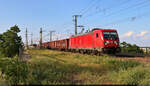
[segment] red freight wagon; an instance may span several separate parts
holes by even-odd
[[[40,44],[39,45],[38,43],[37,48],[40,48]]]
[[[50,49],[54,49],[55,47],[55,42],[53,41],[51,42],[49,42],[49,47]]]
[[[42,47],[45,48],[49,48],[49,42],[44,42],[46,43],[42,43]]]
[[[55,49],[64,50],[68,49],[69,45],[69,39],[62,39],[64,40],[59,40],[50,42],[49,45],[51,49]]]
[[[99,52],[103,51],[106,52],[104,51],[109,51],[111,50],[113,52],[117,52],[115,51],[119,52],[120,50],[119,43],[119,39],[117,31],[113,29],[100,29],[96,28],[91,31],[87,33],[83,34],[81,34],[73,36],[70,37],[69,46],[70,44],[69,48],[72,49],[74,49],[78,51],[79,50],[93,50],[91,51],[95,50]]]

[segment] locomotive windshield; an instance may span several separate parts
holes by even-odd
[[[103,32],[104,39],[109,40],[117,40],[118,38],[117,32]]]

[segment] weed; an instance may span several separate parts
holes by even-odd
[[[112,59],[113,60],[107,60],[107,65],[109,65],[112,70],[117,71],[118,71],[122,69],[123,70],[127,70],[128,68],[132,68],[142,64],[138,63],[140,62],[132,61],[120,61]]]
[[[112,72],[107,75],[116,83],[119,84],[133,85],[144,84],[150,84],[149,80],[150,82],[150,74],[149,76],[150,70],[146,68],[145,68],[142,66],[138,66],[136,67],[131,69],[130,67],[128,70],[121,70],[118,72]]]

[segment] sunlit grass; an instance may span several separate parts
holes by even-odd
[[[150,74],[149,76],[150,70],[150,66],[145,65],[140,63],[136,61],[119,60],[114,57],[106,56],[85,55],[77,53],[65,52],[50,50],[44,49],[40,50],[38,49],[35,49],[26,51],[29,55],[30,53],[30,58],[27,62],[26,65],[19,62],[18,66],[19,65],[21,65],[28,68],[28,70],[25,74],[23,73],[25,72],[21,72],[19,73],[25,76],[20,76],[19,76],[23,81],[17,83],[22,84],[41,84],[43,85],[52,84],[56,85],[77,84],[87,85],[92,84],[131,84],[150,84]],[[12,60],[2,59],[0,59],[0,64],[4,65],[10,61]],[[15,76],[15,72],[13,75],[13,70],[11,69],[8,71],[14,76]],[[22,67],[19,71],[25,71]],[[27,78],[23,77],[28,76]],[[18,67],[14,67],[14,69],[16,68]],[[0,77],[0,81],[1,83],[1,79]],[[142,77],[140,76],[143,75]]]
[[[133,84],[135,83],[130,83],[124,82],[126,83],[120,83],[123,81],[116,78],[114,77],[118,76],[119,78],[119,73],[120,75],[121,71],[125,71],[130,72],[129,70],[134,69],[139,66],[144,66],[144,65],[138,62],[134,61],[121,61],[117,60],[113,57],[105,56],[85,55],[77,53],[64,52],[49,50],[43,49],[45,50],[30,50],[28,51],[31,56],[31,59],[28,61],[32,64],[36,64],[41,65],[40,68],[40,69],[44,71],[48,71],[50,68],[54,73],[56,72],[58,73],[58,77],[55,77],[50,74],[50,77],[53,79],[46,82],[44,83],[55,84],[66,84],[64,83],[73,84]],[[140,83],[147,83],[147,81],[141,81],[145,79],[141,79]],[[111,75],[112,73],[115,74],[116,72],[116,76]],[[127,74],[129,73],[124,73],[125,76],[129,75]],[[126,77],[127,80],[130,77]],[[42,80],[40,81],[45,81],[43,80]],[[138,83],[136,84],[141,84],[139,83]],[[126,74],[128,75],[125,75]]]

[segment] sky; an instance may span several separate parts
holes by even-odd
[[[89,29],[95,28],[112,29],[116,29],[118,32],[121,42],[125,41],[132,44],[136,44],[140,46],[150,46],[150,10],[149,12],[150,6],[150,0],[0,0],[0,33],[4,32],[12,26],[17,25],[18,25],[21,30],[22,31],[18,34],[22,37],[24,43],[25,41],[25,31],[26,27],[28,29],[28,33],[29,43],[31,38],[31,33],[33,33],[33,39],[34,43],[38,43],[40,35],[39,36],[40,28],[44,29],[43,30],[43,41],[49,41],[49,31],[53,30],[57,31],[53,34],[53,40],[58,39],[62,39],[68,37],[72,34],[74,34],[74,28],[73,15],[81,15],[83,16],[78,18],[78,25],[84,25],[86,30]],[[79,27],[78,32],[82,31]]]

